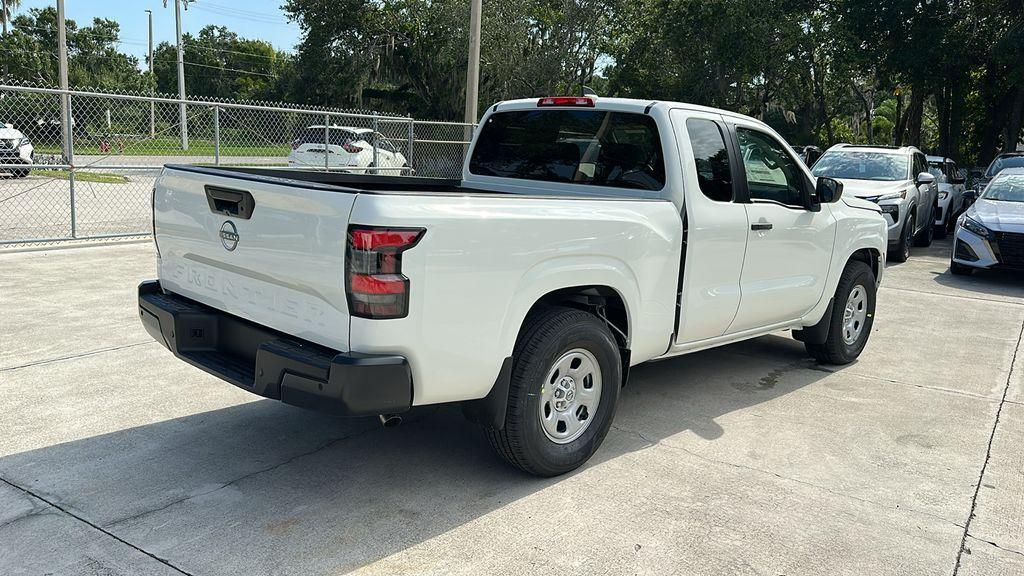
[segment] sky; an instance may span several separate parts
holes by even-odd
[[[183,33],[196,34],[203,27],[210,24],[223,25],[243,37],[268,41],[277,49],[291,52],[300,39],[300,28],[295,24],[289,22],[280,7],[284,0],[197,0],[189,3],[188,10],[182,9]],[[89,25],[96,16],[118,21],[121,29],[120,51],[139,57],[140,66],[144,66],[148,38],[147,9],[153,12],[154,47],[163,41],[175,42],[174,0],[169,0],[165,10],[162,0],[65,0],[66,17],[74,21],[80,26]],[[14,14],[26,12],[30,9],[57,5],[54,0],[22,0],[21,6]]]

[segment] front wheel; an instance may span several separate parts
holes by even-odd
[[[820,362],[839,365],[847,364],[853,361],[859,356],[867,342],[872,327],[875,308],[876,290],[875,277],[870,267],[862,261],[850,261],[842,273],[836,292],[828,331],[825,343],[805,343],[807,353]]]
[[[963,265],[951,260],[950,265],[950,272],[954,275],[960,275],[965,276],[970,275],[974,272],[974,268],[969,266]]]
[[[606,325],[594,315],[570,308],[554,307],[541,310],[529,316],[513,352],[513,365],[505,423],[501,430],[487,429],[487,436],[494,450],[509,463],[529,473],[540,476],[554,476],[568,472],[584,464],[600,446],[610,427],[616,408],[622,377],[621,360],[616,340]]]
[[[915,220],[913,214],[909,214],[904,224],[901,234],[899,243],[895,250],[890,252],[890,257],[893,261],[902,263],[907,261],[910,256],[910,251],[913,240]]]

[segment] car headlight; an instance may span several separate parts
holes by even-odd
[[[899,222],[899,205],[892,204],[890,205],[879,205],[879,207],[884,214],[889,214],[892,218],[894,222]]]
[[[949,196],[949,192],[947,191],[940,191],[938,197],[941,199],[945,199]]]
[[[880,201],[896,199],[906,199],[907,190],[902,190],[898,192],[893,192],[884,194],[878,197],[876,201]]]
[[[961,219],[960,224],[961,227],[975,234],[984,238],[991,238],[993,235],[992,231],[980,223],[964,215]]]

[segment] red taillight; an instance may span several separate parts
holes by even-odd
[[[382,228],[362,226],[350,226],[348,233],[347,256],[346,260],[347,290],[350,315],[373,319],[403,318],[408,314],[409,294],[409,279],[402,274],[402,253],[416,245],[426,230],[419,228]]]
[[[346,143],[341,146],[346,152],[351,153],[357,153],[362,152],[363,148],[353,145],[349,143]]]
[[[537,106],[539,107],[595,107],[595,100],[590,97],[570,97],[562,96],[560,97],[547,97],[539,99]]]
[[[300,144],[299,138],[291,142],[291,149],[293,150],[297,150]]]

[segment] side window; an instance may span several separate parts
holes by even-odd
[[[687,129],[694,155],[699,186],[703,194],[712,200],[723,202],[730,202],[733,198],[733,184],[727,149],[723,135],[718,125],[710,120],[693,118],[686,121]]]
[[[916,179],[919,174],[926,171],[927,164],[923,156],[915,153],[913,160],[913,172],[911,175],[911,179]]]
[[[803,206],[803,196],[804,176],[797,163],[785,150],[783,145],[769,135],[753,130],[737,127],[736,134],[744,164],[748,189],[751,200],[768,200],[791,206]]]

